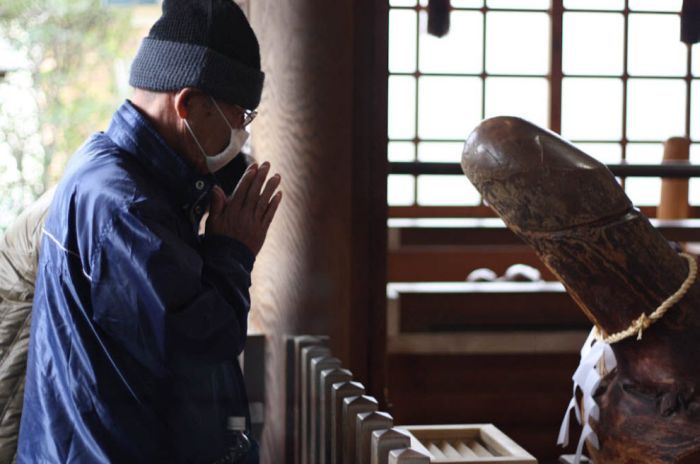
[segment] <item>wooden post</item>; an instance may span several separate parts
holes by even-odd
[[[343,464],[343,403],[346,398],[351,397],[362,396],[365,392],[364,386],[360,382],[347,381],[345,382],[333,384],[331,388],[331,464]]]
[[[349,370],[340,368],[334,368],[325,370],[321,372],[320,387],[320,423],[318,436],[319,448],[319,455],[321,464],[331,464],[331,433],[332,405],[331,400],[332,386],[337,383],[352,381],[352,374]]]
[[[326,333],[331,335],[333,351],[357,376],[371,383],[373,392],[384,392],[384,355],[368,355],[385,351],[387,186],[388,160],[386,156],[387,123],[388,49],[388,30],[389,2],[370,0],[291,0],[245,0],[252,28],[258,36],[262,66],[267,74],[259,114],[251,135],[253,155],[259,162],[271,161],[272,171],[282,173],[285,199],[268,232],[266,245],[256,258],[251,297],[250,323],[268,337],[266,425],[261,446],[261,462],[293,464],[284,458],[284,378],[284,355],[281,337],[293,333]]]
[[[325,357],[330,355],[330,350],[326,346],[309,346],[302,349],[301,398],[301,431],[300,435],[301,439],[298,445],[300,448],[300,464],[310,464],[308,451],[309,437],[310,408],[311,398],[311,373],[310,371],[312,359]]]
[[[657,214],[657,219],[686,219],[689,215],[689,206],[688,199],[689,183],[688,179],[669,179],[663,178],[661,184],[661,196]],[[671,137],[664,144],[664,161],[687,161],[689,158],[689,151],[690,143],[687,138],[677,137]]]
[[[310,418],[308,425],[309,429],[307,433],[309,434],[308,462],[311,464],[316,464],[320,461],[319,454],[319,431],[321,407],[321,392],[320,388],[321,374],[324,370],[342,367],[339,359],[331,356],[312,359],[311,368],[311,387]]]
[[[411,443],[410,436],[404,432],[394,428],[384,430],[376,430],[372,432],[371,447],[371,464],[387,464],[389,451],[398,449],[409,448]]]
[[[343,446],[343,464],[356,464],[356,419],[359,414],[364,413],[373,412],[378,409],[378,403],[376,399],[370,396],[363,395],[343,399],[342,429],[341,431]]]
[[[371,454],[371,438],[372,432],[379,430],[390,429],[393,425],[393,419],[391,415],[385,412],[375,411],[373,412],[363,413],[356,415],[355,430],[355,437],[356,441],[355,452],[355,459],[358,464],[370,464]]]
[[[301,336],[290,336],[286,338],[286,370],[287,374],[286,385],[286,438],[285,442],[286,448],[286,458],[288,463],[300,464],[301,454],[300,444],[301,436],[301,383],[302,349],[308,346],[317,345],[325,345],[329,337],[323,336],[313,336],[303,335]]]

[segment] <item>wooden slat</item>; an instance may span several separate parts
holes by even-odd
[[[343,410],[343,406],[345,398],[362,396],[365,392],[364,386],[361,383],[352,381],[347,381],[339,383],[333,384],[331,390],[331,464],[343,464],[344,439],[343,434],[343,425],[344,421]]]
[[[476,206],[393,206],[389,208],[388,217],[393,218],[473,218],[498,217],[489,206],[482,205]],[[652,218],[656,217],[657,208],[654,206],[641,206],[637,208],[647,217]],[[700,218],[700,207],[691,205],[689,217],[694,218]]]
[[[506,227],[500,218],[393,218],[388,220],[390,250],[413,246],[427,246],[432,247],[438,245],[444,246],[505,245],[518,245],[523,243],[517,236]],[[700,219],[651,219],[651,224],[669,240],[680,241],[700,241]]]
[[[499,275],[503,275],[508,267],[516,263],[525,264],[534,267],[540,271],[543,279],[552,281],[556,279],[530,248],[525,246],[506,245],[502,246],[474,246],[470,247],[460,246],[406,247],[388,253],[388,282],[450,281],[464,281],[469,273],[475,269],[486,267],[492,269]]]
[[[439,445],[440,449],[444,455],[448,458],[463,458],[464,456],[453,446],[448,442],[443,440]]]
[[[446,457],[438,446],[434,443],[428,443],[427,446],[428,451],[429,451],[433,458],[443,459],[446,458]]]
[[[442,283],[404,283],[388,284],[387,291],[389,297],[397,300],[395,307],[399,312],[399,329],[401,333],[414,332],[431,332],[479,330],[572,329],[589,329],[591,325],[561,284],[553,282],[540,282],[536,283],[514,282],[477,283],[467,282],[444,282]]]
[[[454,217],[498,217],[489,206],[482,205],[476,206],[395,206],[389,207],[389,218],[424,218],[431,217],[435,218]]]
[[[562,0],[552,0],[550,16],[551,20],[550,28],[551,37],[556,39],[551,40],[550,65],[550,77],[549,81],[550,85],[549,114],[549,128],[556,133],[561,133],[562,95],[562,83],[563,79],[562,58],[563,53],[562,46],[563,12],[563,4]]]
[[[321,371],[321,406],[319,436],[319,454],[320,458],[319,462],[322,464],[331,464],[332,460],[331,455],[331,444],[332,422],[333,416],[332,412],[333,408],[332,397],[333,385],[352,381],[352,374],[349,370],[340,368]]]
[[[470,440],[467,444],[473,451],[477,456],[484,457],[491,457],[494,455],[477,440]]]
[[[359,414],[378,411],[378,403],[376,399],[370,396],[363,395],[361,396],[344,398],[343,402],[342,425],[341,433],[343,446],[342,459],[343,464],[357,464],[356,453],[356,445],[358,437],[356,431],[356,421]]]
[[[311,373],[311,367],[313,359],[319,359],[330,356],[330,351],[328,347],[317,345],[313,345],[302,348],[301,352],[301,413],[300,452],[300,464],[310,464],[310,455],[309,451],[310,439],[311,387],[312,382]]]
[[[467,446],[465,442],[460,441],[457,445],[457,449],[458,451],[461,455],[462,456],[466,458],[472,458],[477,457],[476,453],[470,448]]]
[[[578,353],[590,331],[568,331],[528,332],[524,331],[516,332],[492,332],[474,331],[451,334],[414,334],[391,336],[387,338],[387,353],[394,354],[438,355],[445,354],[478,355],[483,354],[521,354],[526,355],[534,353]]]
[[[388,413],[379,411],[372,412],[359,414],[356,417],[355,434],[356,434],[355,457],[356,464],[371,464],[371,440],[373,431],[388,430],[393,427],[393,418]]]
[[[410,436],[407,434],[395,428],[384,430],[377,430],[372,433],[371,458],[371,464],[387,464],[389,451],[393,450],[407,448],[410,446]]]
[[[330,355],[325,357],[312,359],[311,370],[311,400],[309,404],[310,408],[310,419],[308,423],[309,446],[308,453],[308,463],[318,463],[321,461],[320,454],[320,444],[319,440],[321,432],[320,433],[321,418],[322,410],[325,415],[325,408],[322,407],[322,402],[325,401],[325,396],[321,392],[322,385],[321,382],[323,372],[339,369],[341,368],[340,360]]]
[[[328,341],[328,337],[310,336],[297,336],[287,338],[286,356],[287,384],[287,437],[286,441],[288,462],[292,462],[295,464],[301,464],[302,418],[302,399],[303,395],[302,384],[302,355],[304,348],[312,346],[327,345]]]
[[[463,245],[471,246],[476,245],[518,245],[524,243],[506,227],[500,218],[421,218],[417,219],[399,218],[388,219],[389,237],[388,242],[390,250],[408,246]]]
[[[610,163],[605,165],[614,177],[680,178],[687,178],[700,177],[700,165],[687,162],[667,162],[648,164],[628,163],[624,161],[619,163]],[[427,161],[395,161],[389,163],[390,174],[425,175],[462,175],[463,171],[460,163],[431,162]]]
[[[526,283],[506,282],[488,283],[444,282],[440,283],[389,284],[387,288],[390,303],[387,310],[388,324],[387,348],[389,353],[437,354],[533,353],[577,353],[589,332],[591,325],[565,291],[562,285],[554,282]]]

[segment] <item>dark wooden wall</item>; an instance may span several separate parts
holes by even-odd
[[[332,351],[400,423],[495,422],[521,444],[538,454],[552,448],[561,407],[570,391],[569,379],[575,355],[556,355],[525,362],[518,356],[393,355],[385,356],[386,333],[387,221],[386,192],[387,2],[370,0],[289,0],[247,0],[247,12],[260,41],[266,81],[259,116],[252,129],[254,154],[259,161],[269,160],[283,176],[284,199],[253,273],[251,328],[267,336],[266,369],[266,419],[261,446],[261,463],[285,463],[285,334],[329,334]],[[548,390],[540,387],[553,378]],[[545,370],[549,376],[530,375]]]
[[[383,356],[370,356],[374,352],[383,352],[385,335],[386,227],[386,42],[387,12],[385,2],[338,0],[330,2],[323,0],[258,0],[247,3],[248,14],[260,41],[263,67],[266,77],[260,114],[251,131],[255,157],[260,161],[268,160],[283,176],[284,199],[253,273],[251,325],[267,335],[266,416],[261,455],[263,463],[284,463],[284,335],[289,334],[330,334],[332,351],[375,393],[383,391]]]

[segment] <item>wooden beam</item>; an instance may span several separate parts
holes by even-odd
[[[411,332],[429,332],[433,333],[463,331],[564,330],[589,330],[591,324],[559,282],[435,282],[431,283],[396,283],[387,285],[387,294],[397,303],[389,306],[389,311],[399,311],[399,332],[403,334]]]
[[[389,208],[389,218],[487,218],[498,217],[489,206],[482,205],[476,206],[393,206]],[[647,217],[650,218],[656,217],[657,208],[654,206],[641,206],[637,208]],[[700,218],[700,207],[696,206],[690,206],[689,218]]]
[[[478,268],[488,267],[499,275],[503,275],[508,267],[516,263],[521,263],[537,268],[542,274],[543,280],[556,280],[555,276],[548,270],[531,249],[524,245],[518,246],[486,246],[444,246],[422,247],[404,247],[390,252],[388,258],[388,277],[390,282],[451,281],[464,281],[470,272]]]
[[[421,219],[405,219],[393,218],[388,220],[389,232],[389,243],[390,249],[399,249],[408,246],[447,246],[504,245],[516,245],[523,244],[522,240],[509,230],[500,218],[443,218]],[[651,224],[669,240],[682,242],[691,241],[700,241],[700,219],[650,219]]]

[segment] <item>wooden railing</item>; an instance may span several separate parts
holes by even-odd
[[[545,280],[556,280],[555,276],[544,266],[531,248],[527,246],[505,226],[500,218],[394,218],[388,220],[388,280],[395,282],[463,281],[472,270],[482,267],[488,267],[502,275],[509,266],[515,263],[527,264],[540,270]],[[651,223],[669,240],[679,242],[700,242],[700,219],[666,220],[650,219]]]
[[[685,161],[665,161],[661,163],[655,164],[621,163],[609,164],[606,165],[615,176],[622,177],[650,177],[673,178],[683,178],[700,177],[700,165]],[[464,175],[459,163],[415,162],[392,162],[390,165],[390,174],[404,174],[419,175],[426,174],[457,175]]]
[[[287,339],[287,462],[295,464],[383,464],[387,463],[406,464],[426,464],[432,462],[474,462],[473,457],[480,457],[479,462],[506,462],[514,464],[535,464],[536,460],[491,424],[479,424],[468,426],[429,426],[397,427],[391,414],[379,410],[378,401],[367,393],[363,385],[355,379],[350,371],[342,367],[341,361],[333,356],[328,346],[328,338],[321,336],[294,336]],[[448,456],[452,460],[444,461]]]
[[[420,283],[390,284],[388,288],[387,333],[387,353],[420,354],[496,354],[577,353],[590,330],[590,323],[559,282],[442,282],[438,283]]]

